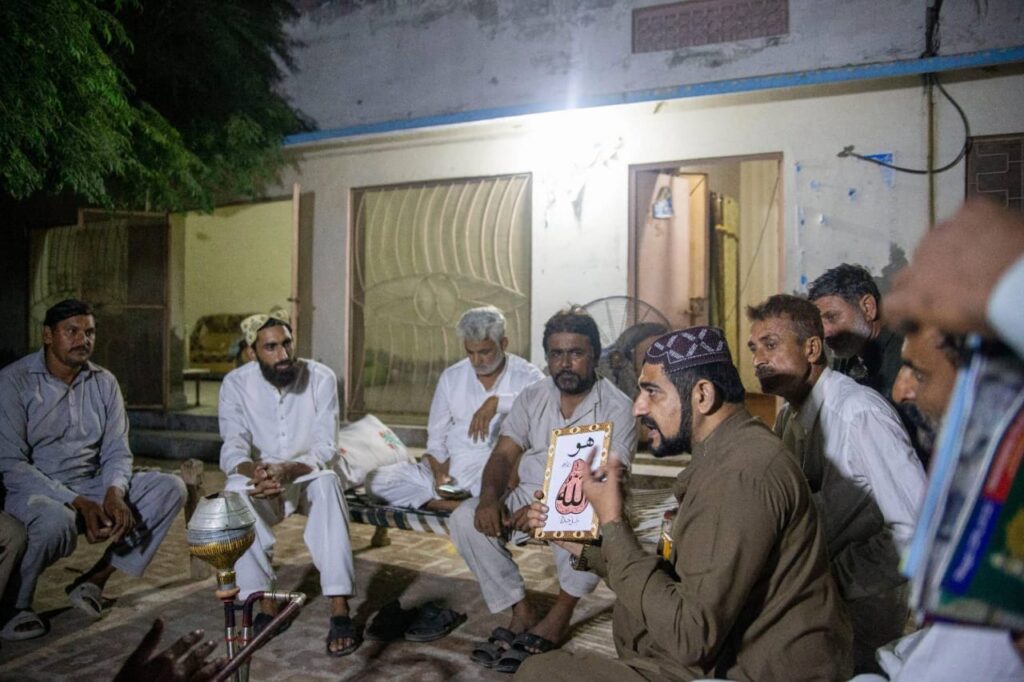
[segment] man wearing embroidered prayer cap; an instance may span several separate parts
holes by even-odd
[[[851,635],[829,567],[819,520],[804,476],[778,437],[743,408],[744,390],[720,328],[701,326],[668,333],[654,342],[645,356],[633,413],[650,429],[653,455],[662,456],[692,452],[692,461],[678,477],[674,489],[680,506],[672,522],[668,546],[657,556],[644,550],[624,518],[621,476],[614,462],[591,475],[585,471],[583,488],[601,522],[602,544],[598,547],[563,542],[581,566],[604,576],[617,598],[613,615],[613,633],[618,661],[587,653],[554,652],[526,660],[516,679],[637,681],[718,678],[733,680],[847,680],[851,669]],[[528,514],[531,527],[542,527],[548,507],[536,501]]]
[[[222,443],[220,466],[228,477],[225,489],[242,493],[243,499],[252,507],[256,521],[256,540],[235,565],[242,600],[253,592],[275,589],[276,578],[270,562],[275,542],[272,526],[298,511],[308,517],[303,538],[319,572],[322,592],[331,601],[326,650],[331,657],[351,654],[360,644],[360,634],[349,616],[348,598],[353,594],[353,563],[348,531],[348,521],[340,480],[331,465],[335,454],[339,415],[337,381],[332,370],[318,361],[294,358],[292,332],[286,312],[276,309],[269,314],[251,315],[240,324],[252,361],[232,371],[224,379],[220,393],[219,420]],[[276,606],[267,602],[253,623],[258,631],[267,625]]]

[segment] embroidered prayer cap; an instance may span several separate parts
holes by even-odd
[[[259,331],[267,326],[272,320],[282,323],[290,329],[291,329],[289,313],[280,307],[276,307],[271,310],[269,314],[258,314],[252,315],[244,319],[240,324],[240,328],[247,345],[252,346],[255,342]]]
[[[666,373],[678,371],[698,366],[717,363],[732,363],[730,352],[722,330],[711,326],[696,326],[685,329],[672,331],[656,339],[645,354],[645,362],[662,365]]]

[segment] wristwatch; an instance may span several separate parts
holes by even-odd
[[[586,546],[581,551],[579,555],[570,555],[570,565],[574,570],[581,571],[588,571],[590,567],[589,565],[589,561],[586,556]]]

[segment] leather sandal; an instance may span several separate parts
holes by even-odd
[[[435,603],[428,603],[421,608],[418,617],[404,632],[404,639],[413,642],[430,642],[444,637],[466,621],[466,615],[441,606]]]
[[[493,668],[511,647],[516,637],[515,633],[505,627],[495,627],[487,641],[476,643],[470,655],[471,660],[487,668]]]
[[[498,672],[505,673],[515,673],[524,660],[530,656],[546,652],[556,648],[555,643],[534,633],[525,632],[517,635],[511,647],[497,663],[494,669]]]
[[[356,651],[362,643],[362,638],[351,617],[338,615],[336,616],[331,616],[329,630],[326,640],[326,651],[329,656],[336,657],[341,657],[349,655]],[[332,642],[339,639],[351,639],[351,644],[339,650],[331,650],[330,646]]]

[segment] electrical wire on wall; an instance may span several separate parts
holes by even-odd
[[[961,107],[946,90],[939,81],[936,74],[926,74],[925,78],[938,89],[943,96],[950,102],[959,114],[964,126],[964,141],[956,157],[951,161],[938,168],[932,169],[920,169],[905,167],[885,162],[878,159],[856,153],[853,145],[846,146],[836,155],[841,158],[851,157],[900,172],[921,175],[937,174],[950,170],[962,160],[969,150],[970,144],[970,129],[969,122],[965,113]]]
[[[969,121],[963,109],[942,85],[936,73],[924,74],[925,85],[929,95],[929,167],[925,169],[911,168],[893,164],[874,158],[856,153],[853,145],[846,146],[836,155],[841,158],[851,157],[900,172],[919,175],[932,175],[948,171],[957,165],[969,151],[971,136]],[[934,124],[934,112],[931,103],[931,87],[936,87],[955,109],[963,122],[964,130],[964,141],[958,153],[954,159],[938,168],[933,168],[931,161],[932,148],[931,129]],[[926,46],[921,58],[936,57],[939,45],[939,19],[943,0],[935,0],[927,9],[925,40]]]

